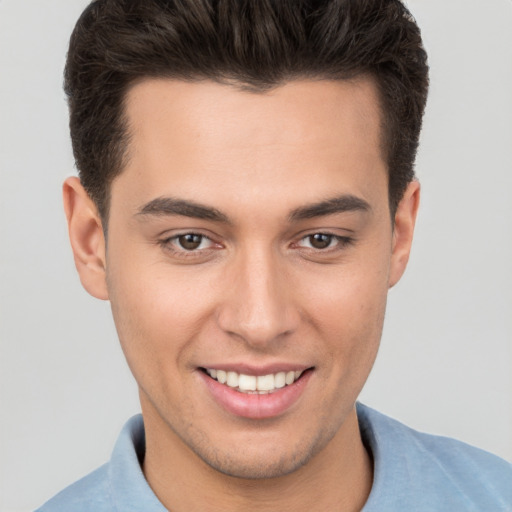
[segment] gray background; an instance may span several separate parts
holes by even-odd
[[[432,67],[432,86],[417,168],[424,192],[411,263],[403,281],[391,291],[384,337],[379,358],[362,397],[365,402],[421,430],[456,437],[512,460],[512,264],[512,2],[508,0],[409,0],[409,4],[423,31]],[[81,288],[73,266],[60,199],[61,181],[74,170],[67,130],[67,112],[61,85],[67,38],[87,0],[0,0],[0,339],[1,343],[0,374],[1,409],[0,422],[0,511],[28,511],[107,459],[119,430],[127,417],[138,411],[136,387],[125,364],[112,323],[108,304],[92,299]]]

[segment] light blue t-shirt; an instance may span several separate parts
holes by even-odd
[[[373,456],[374,464],[374,478],[371,493],[362,512],[512,512],[512,465],[496,456],[452,439],[420,433],[359,403],[357,409],[363,441]],[[142,417],[138,415],[130,419],[121,432],[109,462],[64,490],[35,512],[167,512],[150,488],[143,475],[140,462],[144,457],[145,441]]]

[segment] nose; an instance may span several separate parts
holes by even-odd
[[[262,351],[275,342],[288,336],[296,330],[300,319],[300,312],[294,304],[293,295],[293,286],[289,275],[280,261],[279,255],[273,254],[271,250],[262,250],[257,251],[253,249],[239,256],[236,261],[231,264],[224,287],[226,292],[217,312],[217,321],[220,328],[230,335],[243,340],[247,344]]]

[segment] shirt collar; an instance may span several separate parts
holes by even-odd
[[[108,469],[112,495],[115,505],[114,509],[125,512],[163,512],[167,512],[167,510],[158,499],[147,482],[141,468],[145,451],[145,434],[142,416],[140,414],[133,417],[127,422],[122,430],[114,448]]]

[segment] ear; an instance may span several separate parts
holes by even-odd
[[[409,257],[413,238],[414,228],[418,210],[420,197],[420,184],[416,181],[412,181],[408,186],[397,208],[394,221],[393,244],[390,269],[389,284],[390,288],[396,284],[404,273]]]
[[[70,177],[63,183],[63,202],[68,224],[68,230],[76,267],[82,284],[88,293],[97,298],[108,301],[108,294],[106,282],[106,261],[105,242],[101,219],[95,205],[81,184],[80,180],[75,177]]]

